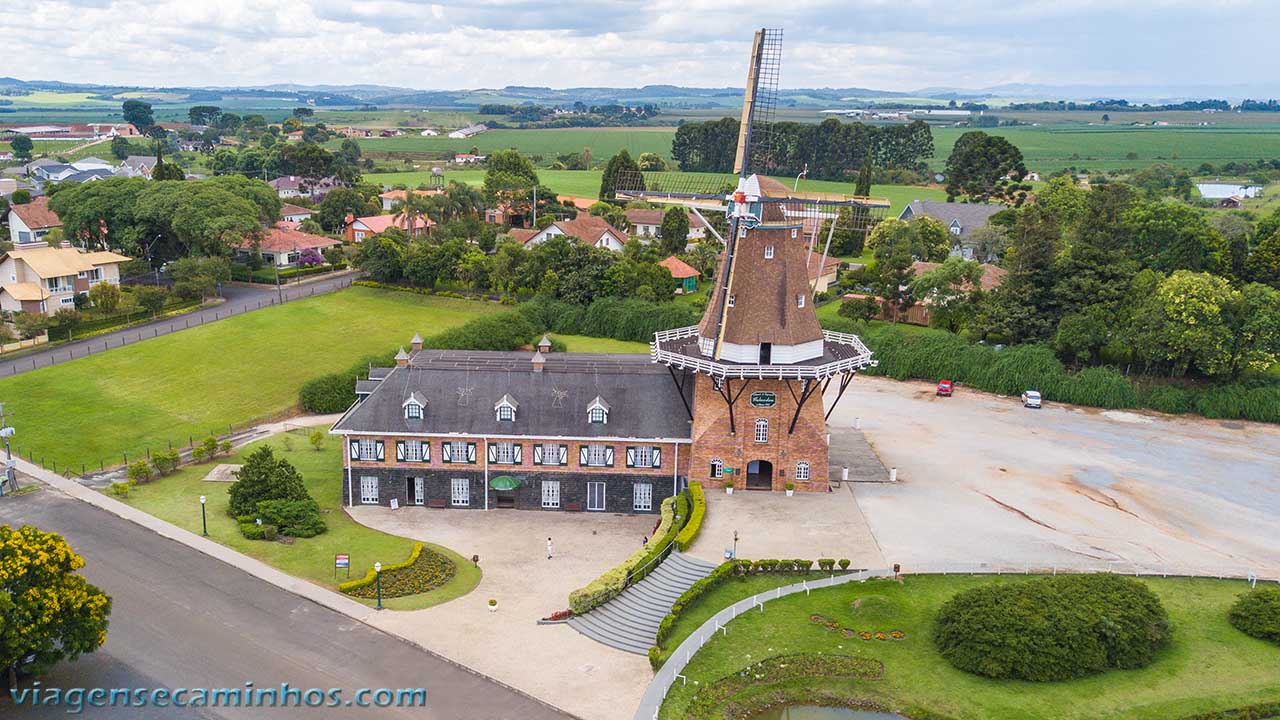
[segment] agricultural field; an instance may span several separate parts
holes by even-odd
[[[1169,720],[1256,703],[1280,701],[1280,689],[1273,680],[1280,648],[1247,636],[1227,623],[1227,611],[1237,595],[1249,589],[1245,582],[1191,579],[1142,579],[1169,610],[1174,638],[1150,666],[1136,670],[1116,670],[1076,680],[1043,683],[991,680],[957,670],[943,659],[932,643],[933,618],[939,606],[958,591],[984,584],[1025,581],[1008,577],[906,576],[900,581],[885,580],[857,583],[782,598],[768,603],[762,612],[744,613],[708,640],[684,671],[688,684],[676,683],[662,709],[661,718],[687,718],[687,709],[697,690],[766,657],[803,653],[834,653],[883,661],[884,677],[872,680],[805,678],[750,689],[732,699],[742,699],[758,693],[783,693],[799,701],[814,690],[870,701],[894,711],[920,716],[941,716],[963,720],[1111,719]],[[846,638],[809,619],[817,613],[857,632],[904,632],[903,640]],[[721,608],[748,593],[730,580],[700,601]]]
[[[445,110],[375,110],[317,109],[313,120],[324,123],[329,127],[353,126],[385,128],[406,127],[422,128],[426,127],[451,129],[463,127],[480,121],[488,117],[472,112]]]
[[[189,435],[225,434],[229,423],[241,427],[250,422],[283,415],[295,406],[300,385],[316,376],[346,369],[366,356],[394,350],[417,331],[426,336],[463,323],[479,315],[502,309],[496,304],[357,287],[268,308],[1,380],[0,391],[17,432],[14,451],[34,461],[74,468],[119,464],[125,452],[134,459],[148,450],[187,444]],[[73,408],[93,408],[93,412],[78,412]]]
[[[560,194],[584,197],[597,197],[600,185],[601,171],[563,171],[539,169],[538,174],[542,183]],[[889,212],[895,215],[913,200],[945,200],[945,191],[938,186],[877,185],[872,188],[872,196],[887,199],[892,203]],[[366,181],[376,183],[388,187],[400,184],[412,187],[431,182],[431,172],[425,169],[411,172],[381,173],[371,173],[364,176]],[[799,190],[806,191],[852,194],[853,184],[805,179],[799,183]],[[475,186],[483,184],[484,170],[446,170],[444,177],[446,182],[454,181]],[[794,178],[776,178],[789,186],[794,186]],[[723,179],[728,183],[734,177],[726,174]]]
[[[107,107],[114,107],[118,109],[120,105],[119,101],[97,99],[93,93],[73,92],[64,92],[37,90],[24,95],[16,95],[6,96],[2,98],[13,103],[4,107],[19,108],[29,107],[40,108]]]
[[[602,163],[625,147],[634,158],[647,151],[669,159],[674,128],[586,128],[518,130],[491,130],[469,138],[453,139],[444,136],[424,137],[415,133],[395,138],[370,138],[357,140],[364,154],[376,158],[413,153],[443,157],[455,152],[465,152],[475,146],[483,154],[514,147],[527,155],[542,155],[544,164],[553,162],[557,154],[580,153],[586,148],[590,148],[595,162]],[[338,148],[341,140],[329,142],[325,147]]]

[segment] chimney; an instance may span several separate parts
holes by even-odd
[[[542,353],[551,353],[551,342],[546,334],[544,334],[537,344],[538,350]]]
[[[419,333],[415,333],[415,334],[411,340],[411,351],[415,353],[422,350],[423,346],[423,339]]]
[[[354,242],[354,213],[348,212],[345,217],[344,222],[344,240],[349,243]]]
[[[396,365],[399,367],[405,367],[409,365],[410,356],[405,351],[403,347],[401,347],[395,357]]]
[[[538,373],[543,372],[545,364],[545,356],[540,351],[536,351],[531,360],[533,371]]]

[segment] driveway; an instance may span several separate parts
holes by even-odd
[[[887,466],[897,467],[899,483],[856,484],[853,490],[888,563],[900,562],[906,570],[974,567],[978,562],[1015,568],[1056,566],[1166,569],[1204,574],[1257,572],[1280,577],[1280,426],[1088,409],[1049,404],[1040,410],[1023,409],[1018,401],[958,388],[953,398],[936,398],[931,384],[859,376],[829,420],[835,438],[860,416],[863,430]]]
[[[278,293],[276,286],[227,285],[222,290],[225,302],[170,318],[161,319],[124,329],[34,352],[26,353],[11,359],[0,358],[0,377],[7,377],[95,353],[152,338],[285,302],[335,291],[349,286],[355,277],[355,273],[345,273],[337,277],[328,277],[292,285],[281,286]]]
[[[657,516],[499,510],[451,510],[408,507],[396,509],[368,506],[347,509],[356,521],[382,531],[444,545],[467,557],[478,553],[483,574],[481,584],[468,595],[436,607],[413,612],[384,612],[372,619],[376,625],[589,720],[612,720],[632,714],[653,674],[646,658],[598,644],[565,624],[537,625],[537,620],[567,607],[567,595],[628,557],[653,529]],[[553,537],[554,558],[546,559],[546,537]],[[490,597],[499,600],[498,611],[490,614],[486,603]]]
[[[0,499],[0,524],[28,524],[61,533],[87,563],[82,573],[114,598],[106,644],[96,652],[60,666],[42,680],[42,688],[240,688],[251,681],[259,688],[278,688],[283,681],[295,688],[341,688],[347,701],[361,688],[425,688],[427,696],[426,708],[314,708],[271,711],[245,708],[224,708],[199,710],[110,708],[86,708],[84,717],[120,719],[149,718],[410,718],[500,720],[560,718],[564,716],[527,697],[344,615],[309,601],[133,523],[45,487],[31,494]],[[7,718],[67,717],[64,709],[12,707],[0,696],[0,716]],[[496,654],[517,646],[496,643],[488,648]]]

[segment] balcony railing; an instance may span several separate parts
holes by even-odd
[[[845,347],[845,352],[852,351],[852,355],[824,363],[789,365],[785,364],[753,365],[720,362],[663,348],[664,344],[698,335],[697,325],[655,333],[655,339],[650,344],[652,362],[717,377],[753,379],[821,379],[878,365],[878,361],[872,359],[872,352],[856,335],[823,330],[824,342]]]

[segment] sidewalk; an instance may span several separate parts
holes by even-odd
[[[377,611],[346,596],[285,573],[259,560],[249,557],[209,539],[180,528],[120,501],[15,456],[17,471],[69,496],[141,526],[163,537],[173,540],[287,591],[400,639],[462,669],[488,679],[567,715],[572,714],[559,705],[560,697],[552,701],[488,675],[423,644],[431,639],[432,633],[423,631],[430,627],[436,618],[422,615],[430,610],[405,613],[394,611]],[[338,415],[316,415],[289,419],[257,426],[236,439],[237,446],[266,435],[300,427],[325,426],[335,421]],[[500,643],[492,643],[484,651],[503,654],[505,648]],[[405,622],[411,616],[415,622]]]

